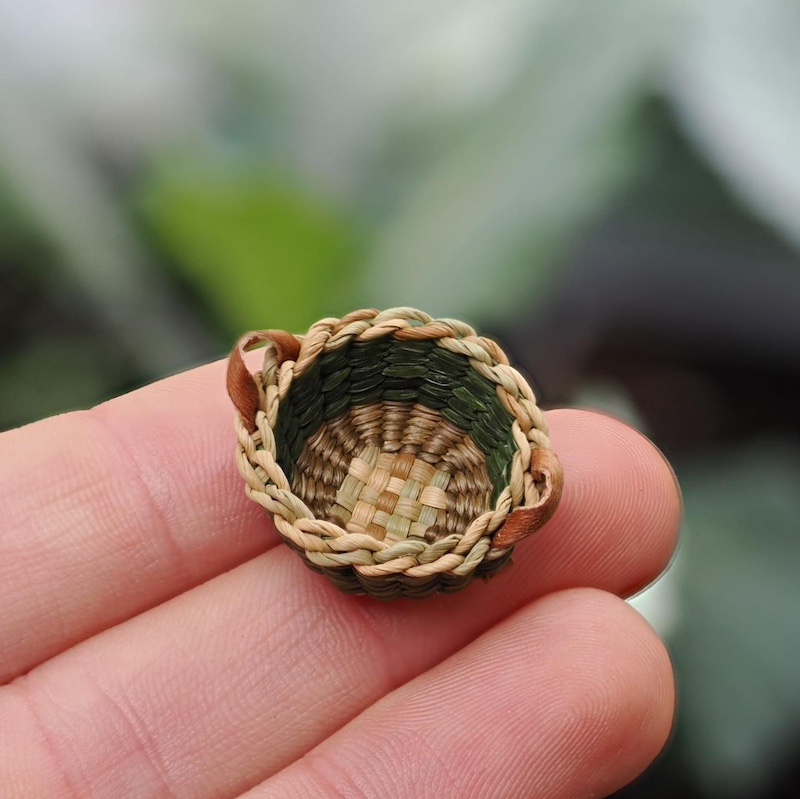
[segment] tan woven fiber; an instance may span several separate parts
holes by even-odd
[[[237,409],[238,463],[249,497],[270,512],[280,535],[312,569],[323,573],[344,592],[367,592],[377,597],[416,596],[461,589],[476,575],[489,576],[507,562],[514,544],[548,521],[561,494],[562,471],[550,448],[545,422],[529,386],[495,342],[477,335],[471,327],[457,320],[435,319],[415,309],[397,308],[386,311],[360,310],[343,318],[320,320],[302,337],[275,330],[248,334],[240,339],[229,360],[228,389]],[[243,351],[260,342],[266,343],[263,371],[252,376],[244,366]]]
[[[350,410],[325,425],[305,444],[292,480],[292,490],[317,517],[341,525],[349,532],[366,532],[380,540],[398,541],[411,536],[429,541],[460,532],[475,518],[490,509],[492,485],[486,472],[484,457],[469,437],[437,412],[418,404],[400,403],[376,403]]]

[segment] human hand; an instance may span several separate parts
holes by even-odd
[[[567,477],[561,506],[550,523],[516,550],[514,566],[488,584],[474,584],[460,594],[382,604],[368,598],[341,595],[282,545],[263,511],[247,500],[233,461],[232,411],[224,391],[224,365],[219,363],[185,373],[84,412],[57,417],[0,435],[0,796],[21,797],[162,797],[279,799],[529,797],[560,799],[606,795],[635,777],[663,747],[673,716],[673,686],[669,660],[657,636],[621,599],[653,580],[667,564],[675,544],[681,506],[671,470],[651,444],[618,421],[587,412],[561,410],[548,414],[553,443]]]

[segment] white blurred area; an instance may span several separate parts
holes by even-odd
[[[74,135],[87,138],[122,156],[142,149],[170,135],[184,134],[201,119],[208,106],[204,64],[195,51],[169,26],[161,4],[144,0],[75,0],[65,3],[54,0],[8,0],[0,5],[0,72],[4,96],[12,92],[17,103],[25,102],[71,130]]]
[[[679,623],[679,604],[680,590],[677,573],[674,569],[679,568],[674,562],[671,569],[653,584],[628,601],[650,624],[663,639],[667,640],[674,633]]]

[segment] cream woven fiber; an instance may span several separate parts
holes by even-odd
[[[468,578],[481,563],[505,557],[507,550],[492,548],[492,537],[516,508],[536,505],[540,494],[531,472],[531,452],[536,448],[550,449],[547,426],[530,387],[496,343],[478,335],[469,325],[456,320],[435,318],[412,308],[401,307],[382,311],[358,311],[341,319],[329,318],[314,324],[305,336],[297,337],[300,347],[298,358],[278,364],[275,345],[267,344],[262,371],[255,376],[260,396],[252,434],[241,417],[237,417],[237,466],[246,483],[247,495],[271,514],[281,537],[320,571],[350,566],[366,586],[377,580],[399,574],[418,584],[442,574]],[[486,507],[459,532],[449,532],[441,525],[448,483],[459,478],[444,474],[417,458],[398,460],[399,454],[382,454],[376,446],[365,446],[348,467],[347,475],[337,489],[333,510],[324,518],[319,518],[311,507],[320,505],[302,483],[310,478],[299,468],[292,486],[279,464],[275,433],[279,407],[295,381],[305,373],[322,353],[330,353],[354,341],[367,342],[389,336],[400,342],[430,340],[440,347],[465,357],[474,371],[494,384],[500,402],[512,418],[514,452],[507,483],[491,507]],[[422,500],[423,512],[411,507],[407,525],[393,512],[375,519],[377,497],[392,479],[392,490],[400,497],[411,472],[421,488],[410,501]],[[362,501],[362,489],[370,484],[378,492]],[[429,531],[438,521],[440,526],[434,536]]]

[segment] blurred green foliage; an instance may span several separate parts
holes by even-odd
[[[347,298],[354,293],[354,278],[359,262],[358,234],[341,212],[298,186],[253,172],[209,170],[201,167],[158,171],[143,187],[141,206],[149,228],[167,258],[200,293],[205,303],[214,310],[217,321],[229,335],[266,326],[300,331],[322,316],[347,312]]]
[[[365,293],[376,305],[409,304],[443,315],[466,316],[486,324],[522,314],[547,296],[560,263],[580,237],[640,171],[648,133],[641,112],[665,33],[658,21],[666,3],[604,2],[541,4],[537,17],[520,20],[529,34],[528,47],[506,85],[465,119],[463,126],[429,162],[424,173],[401,196],[395,213],[376,233],[377,242],[365,279]]]
[[[800,511],[800,452],[775,439],[758,441],[736,451],[707,456],[683,471],[688,528],[676,573],[681,587],[682,621],[674,636],[676,664],[681,678],[682,725],[686,739],[688,759],[701,782],[712,795],[756,797],[774,773],[787,768],[795,755],[794,740],[788,734],[800,716],[800,637],[798,633],[798,590],[797,565],[800,561],[800,537],[796,535]]]
[[[101,343],[91,336],[73,334],[64,338],[36,338],[15,350],[3,360],[3,368],[0,377],[0,419],[37,419],[50,415],[56,410],[82,408],[88,407],[109,395],[109,388],[120,376],[119,371]],[[58,385],[54,391],[54,379]]]
[[[95,3],[84,0],[48,6],[18,0],[0,5],[0,429],[91,403],[178,369],[224,355],[234,337],[247,328],[280,327],[301,331],[313,320],[364,305],[417,305],[431,312],[506,327],[540,311],[559,288],[565,262],[627,192],[646,203],[651,176],[694,196],[685,227],[727,227],[734,245],[743,215],[762,220],[796,249],[800,246],[800,6],[780,0],[512,0],[288,2],[207,1],[202,4]],[[800,730],[796,568],[800,468],[792,449],[773,443],[681,464],[688,520],[684,551],[676,569],[678,627],[671,632],[682,696],[680,744],[707,796],[754,796],[784,760],[788,730]],[[577,395],[637,419],[637,408],[612,385],[579,386]],[[737,199],[739,216],[717,212],[722,201],[695,179],[705,164]],[[675,127],[692,145],[695,161],[678,164],[664,142],[663,129]],[[648,112],[655,96],[665,114],[654,120]],[[648,166],[661,158],[667,166],[652,174]]]

